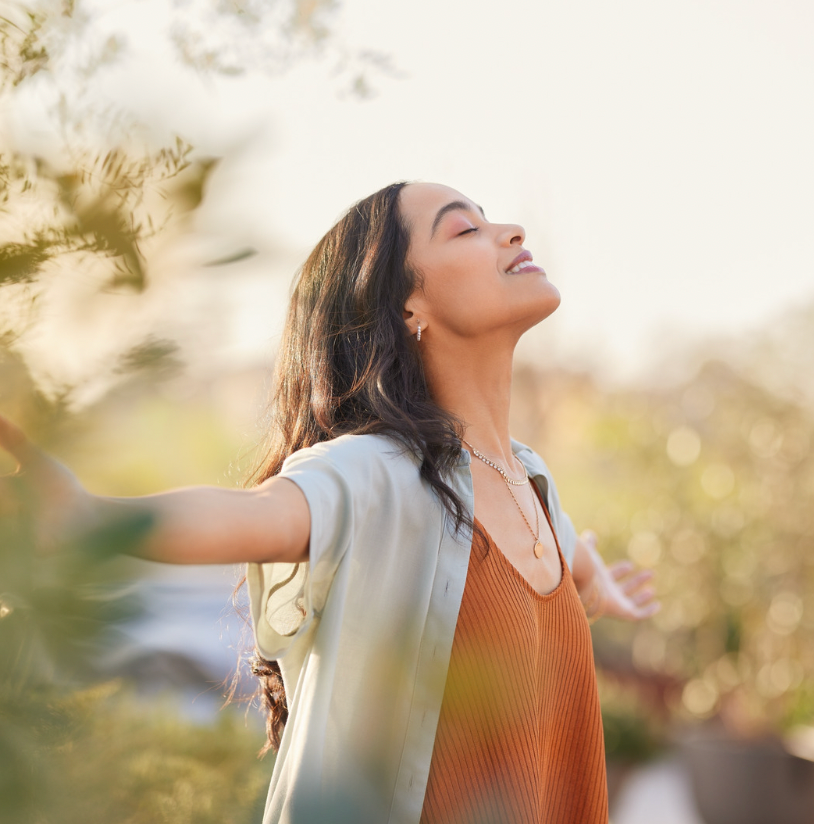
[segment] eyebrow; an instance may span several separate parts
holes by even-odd
[[[473,205],[464,201],[453,201],[443,206],[437,213],[434,219],[431,230],[431,237],[433,237],[441,221],[446,214],[452,211],[474,211]],[[475,204],[477,208],[485,219],[483,208]]]

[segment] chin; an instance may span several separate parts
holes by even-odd
[[[560,294],[556,287],[546,281],[547,287],[543,293],[539,293],[533,300],[530,300],[526,308],[531,310],[527,316],[528,325],[525,329],[529,329],[543,321],[551,315],[559,307],[561,300]]]
[[[539,320],[543,320],[552,314],[559,306],[561,302],[561,296],[558,289],[546,279],[546,288],[544,294],[540,295],[539,305],[542,313]]]

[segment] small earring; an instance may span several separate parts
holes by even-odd
[[[417,327],[417,342],[420,342],[421,338],[421,327],[420,322]]]

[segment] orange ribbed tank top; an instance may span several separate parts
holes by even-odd
[[[539,595],[485,533],[487,542],[475,538],[456,629],[420,824],[608,824],[608,806],[603,734],[590,630],[569,569],[557,544],[563,579],[551,593]]]

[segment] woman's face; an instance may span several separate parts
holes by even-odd
[[[405,307],[405,320],[413,334],[418,321],[431,337],[450,336],[463,338],[482,336],[494,331],[505,331],[517,336],[552,313],[560,303],[560,293],[548,280],[542,268],[531,262],[531,254],[524,249],[525,233],[521,225],[489,223],[479,206],[454,189],[438,184],[416,183],[405,186],[400,193],[400,211],[410,233],[408,263],[419,272],[422,285],[409,299]]]

